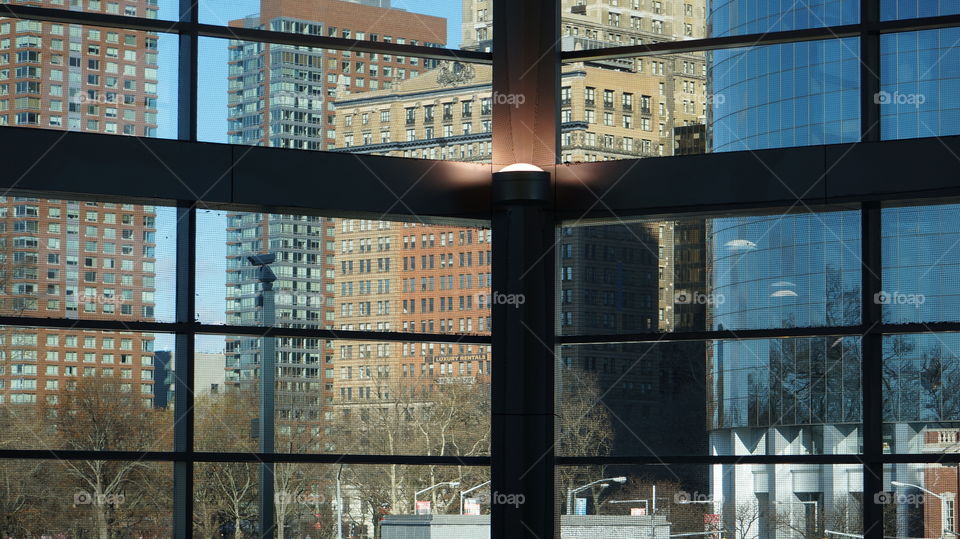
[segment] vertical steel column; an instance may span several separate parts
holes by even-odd
[[[862,205],[861,229],[862,283],[862,315],[866,326],[870,328],[862,338],[862,407],[864,462],[863,485],[863,522],[865,539],[882,539],[884,532],[882,523],[883,506],[877,496],[883,489],[882,436],[883,417],[882,387],[882,355],[883,335],[875,329],[882,321],[882,307],[878,299],[882,289],[881,274],[882,270],[881,247],[881,211],[879,202],[869,202]]]
[[[549,173],[542,172],[501,172],[493,174],[494,212],[493,216],[492,351],[492,492],[514,496],[525,503],[517,505],[497,504],[492,495],[492,539],[541,538],[555,537],[556,499],[554,495],[554,314],[554,223],[551,209],[552,191]],[[499,299],[510,295],[524,299],[513,305]]]
[[[559,118],[560,53],[559,16],[560,2],[556,0],[493,0],[493,162],[496,168],[515,163],[532,163],[545,169],[556,163],[560,148]]]
[[[195,344],[194,333],[188,332],[175,335],[174,368],[175,379],[174,390],[174,451],[178,453],[178,459],[174,463],[173,521],[174,537],[178,539],[192,538],[193,494],[193,461],[183,459],[181,455],[193,453],[194,447],[194,374],[193,361]],[[178,203],[177,212],[176,264],[176,322],[183,324],[193,323],[195,315],[195,254],[196,214],[192,201]]]
[[[492,493],[522,495],[522,505],[491,504],[491,539],[548,538],[557,536],[553,453],[554,435],[554,254],[555,222],[552,212],[553,192],[549,172],[496,172],[493,179],[492,364],[492,436],[491,489]],[[531,163],[543,168],[552,168],[559,156],[560,3],[555,0],[493,0],[493,169],[516,163]],[[518,306],[497,301],[498,295],[521,294],[525,302]]]

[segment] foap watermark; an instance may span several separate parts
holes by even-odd
[[[679,504],[702,503],[714,502],[714,500],[711,496],[695,491],[693,492],[681,491],[676,492],[673,497],[675,503]]]
[[[892,292],[880,291],[874,295],[874,300],[875,304],[884,305],[911,305],[917,307],[924,304],[926,300],[925,295],[921,294],[905,293],[897,291]]]
[[[925,103],[926,99],[925,95],[921,93],[900,93],[899,91],[889,92],[883,90],[874,94],[874,103],[881,105],[912,105],[918,108]]]
[[[325,503],[326,499],[324,495],[316,493],[300,492],[294,492],[280,491],[275,494],[275,503],[282,505],[292,505],[299,504],[313,506]]]
[[[721,93],[716,94],[708,94],[705,99],[706,104],[713,105],[715,106],[724,104],[726,100],[725,95]]]
[[[117,105],[123,103],[123,97],[114,92],[100,93],[91,96],[87,94],[78,92],[78,93],[70,97],[69,102],[78,105],[90,104],[109,105]]]
[[[513,308],[518,308],[525,303],[525,294],[507,294],[494,291],[492,294],[486,296],[488,305],[490,306],[497,305],[507,305],[515,307]]]
[[[675,304],[700,305],[722,305],[725,301],[725,296],[722,294],[708,294],[698,291],[687,291],[684,290],[675,292]]]
[[[524,104],[526,99],[524,94],[492,92],[492,102],[497,105],[508,105],[517,108]]]
[[[901,494],[890,491],[882,491],[874,494],[874,503],[880,505],[887,505],[891,504],[912,506],[916,508],[926,504],[928,500],[931,496],[923,493],[907,494]]]
[[[516,508],[525,503],[525,494],[510,494],[493,491],[489,496],[485,495],[481,495],[477,497],[481,503],[489,503],[492,505],[510,505]]]
[[[85,505],[119,505],[124,503],[126,497],[122,494],[92,494],[89,492],[80,490],[74,494],[74,506]]]

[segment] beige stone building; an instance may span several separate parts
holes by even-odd
[[[703,59],[691,56],[687,58],[644,58],[627,61],[632,67],[577,63],[564,67],[561,85],[562,162],[575,162],[673,155],[675,127],[704,124],[706,97]],[[487,65],[460,67],[467,73],[460,84],[444,86],[440,70],[429,71],[413,79],[396,83],[392,89],[342,96],[336,103],[336,148],[345,151],[417,158],[469,161],[489,161],[491,157],[492,98],[490,89],[491,71]],[[440,68],[451,72],[454,68],[448,64]]]
[[[705,123],[707,98],[704,54],[692,53],[566,64],[563,69],[561,85],[562,162],[577,162],[673,155],[677,146],[677,129]],[[397,83],[388,90],[338,95],[336,106],[336,148],[353,153],[374,153],[404,157],[474,161],[489,161],[492,100],[490,66],[442,62],[438,68]],[[705,33],[705,3],[664,0],[602,0],[575,2],[563,0],[563,49],[578,50],[704,37]],[[462,47],[488,49],[493,35],[490,0],[463,0]],[[528,96],[497,96],[506,99],[524,99]]]

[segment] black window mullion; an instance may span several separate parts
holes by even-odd
[[[883,420],[882,383],[882,356],[883,334],[879,328],[882,321],[882,308],[877,299],[882,289],[881,226],[880,202],[870,202],[863,205],[861,214],[862,300],[863,323],[868,327],[862,338],[861,376],[862,396],[862,426],[864,467],[863,474],[863,495],[862,502],[864,539],[882,539],[884,535],[882,523],[883,507],[878,501],[877,495],[883,490],[883,468],[882,434]]]
[[[179,33],[178,64],[178,140],[196,141],[198,121],[197,116],[198,90],[198,36],[195,32]],[[198,23],[198,14],[197,3],[192,0],[180,0],[180,22]]]
[[[860,40],[859,44],[860,56],[860,96],[861,118],[861,142],[872,142],[880,140],[880,106],[878,97],[880,90],[880,33],[878,27],[880,20],[880,11],[879,0],[860,0]]]
[[[173,522],[175,539],[184,539],[192,537],[193,496],[194,406],[194,362],[195,334],[189,330],[175,334],[174,365],[175,380],[174,393],[174,450],[176,457],[174,464]],[[193,320],[195,311],[195,256],[196,212],[193,201],[180,203],[177,209],[176,282],[176,321],[183,323]]]

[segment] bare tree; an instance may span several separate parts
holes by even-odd
[[[168,430],[156,427],[170,423],[169,413],[145,406],[137,394],[123,391],[112,380],[92,378],[78,380],[74,387],[62,393],[58,404],[53,407],[58,445],[72,450],[107,451],[112,450],[149,451],[168,448],[170,443]],[[157,484],[165,475],[169,475],[169,468],[142,460],[114,461],[93,460],[77,461],[60,461],[66,474],[74,480],[79,498],[93,514],[95,534],[101,539],[109,539],[111,535],[129,525],[137,510],[145,511],[147,505],[156,505],[157,499],[144,496],[144,487]],[[167,503],[170,496],[161,494]],[[150,495],[159,495],[154,490]]]

